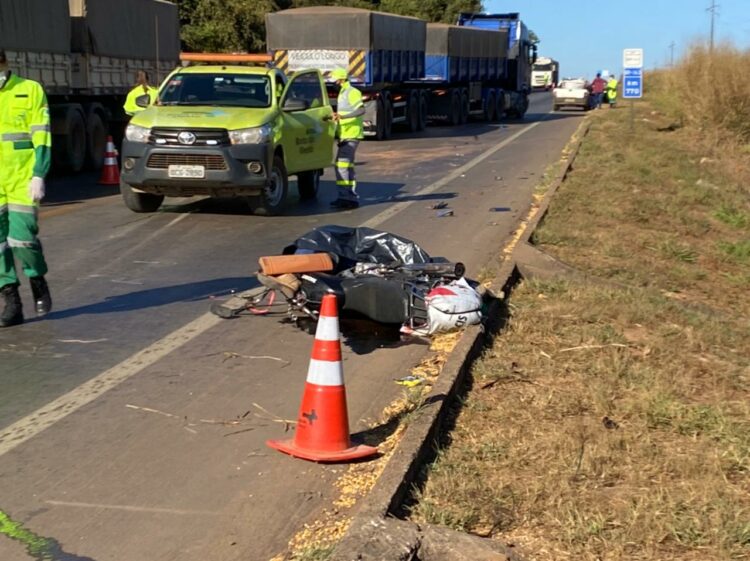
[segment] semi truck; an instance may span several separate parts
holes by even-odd
[[[559,63],[552,58],[540,56],[534,64],[532,71],[532,89],[544,89],[548,90],[556,86],[559,82]]]
[[[286,73],[315,67],[325,73],[340,67],[347,69],[353,84],[363,92],[366,113],[364,118],[365,136],[388,139],[396,125],[413,132],[423,130],[429,121],[443,121],[455,125],[464,123],[472,116],[486,120],[496,120],[503,116],[522,117],[527,110],[534,50],[525,27],[518,14],[461,14],[457,25],[431,24],[416,18],[355,8],[333,7],[311,7],[286,10],[266,15],[266,39],[275,65]]]
[[[178,64],[180,45],[177,6],[164,0],[130,0],[126,2],[114,2],[110,0],[0,0],[0,44],[6,51],[11,69],[20,75],[42,83],[48,96],[53,138],[53,167],[57,170],[76,172],[86,167],[97,169],[103,164],[107,135],[121,136],[127,120],[122,108],[126,94],[132,88],[136,72],[145,69],[155,82],[168,74]]]

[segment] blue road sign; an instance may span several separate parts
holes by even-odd
[[[642,68],[624,68],[623,98],[629,98],[631,99],[642,98],[643,86],[643,79]]]

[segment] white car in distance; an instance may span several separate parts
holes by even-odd
[[[585,111],[590,108],[590,94],[586,80],[582,79],[568,79],[561,82],[558,87],[553,90],[553,110],[557,111],[564,107],[579,107]]]

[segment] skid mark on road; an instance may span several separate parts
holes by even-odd
[[[44,503],[55,506],[109,510],[118,510],[130,512],[179,515],[219,516],[220,513],[209,511],[190,510],[154,507],[144,507],[128,505],[118,505],[60,501],[48,500]]]
[[[95,399],[207,331],[222,321],[220,317],[207,313],[113,367],[6,428],[0,434],[0,456],[7,453]],[[417,202],[419,197],[439,190],[523,135],[538,126],[542,121],[536,121],[524,127],[503,141],[492,147],[438,181],[410,195],[410,201],[395,202],[385,210],[362,223],[364,227],[375,228]],[[173,220],[128,250],[122,257],[133,252],[156,237],[159,233],[186,218],[190,214],[184,214]]]

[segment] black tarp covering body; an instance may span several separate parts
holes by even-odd
[[[283,250],[283,254],[293,254],[299,252],[325,252],[330,254],[336,265],[336,273],[353,267],[358,263],[369,263],[386,265],[411,264],[422,264],[431,262],[431,258],[424,250],[411,240],[386,232],[362,227],[356,228],[334,225],[327,225],[313,230],[305,234]]]

